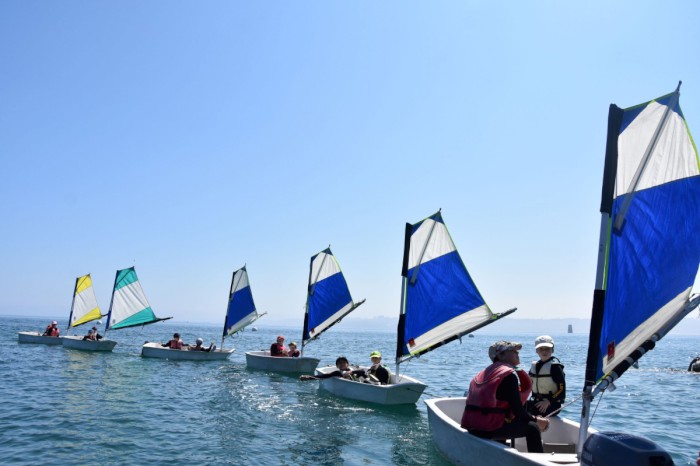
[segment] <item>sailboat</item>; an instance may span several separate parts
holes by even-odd
[[[76,278],[76,281],[73,294],[73,299],[69,316],[69,328],[74,327],[98,319],[102,316],[98,306],[92,285],[90,274]],[[73,339],[82,341],[82,337],[54,337],[44,336],[42,332],[18,332],[18,341],[21,343],[33,343],[51,345],[64,345],[73,348],[71,344]],[[107,344],[92,346],[93,350],[112,351]],[[68,345],[65,345],[67,339],[71,339]]]
[[[69,316],[69,329],[74,328],[102,317],[95,294],[90,274],[76,278],[73,296],[73,299]],[[61,337],[63,346],[72,349],[88,351],[112,351],[118,342],[104,338],[97,340],[84,340],[83,336],[70,335]]]
[[[143,345],[142,352],[143,357],[154,357],[175,360],[223,360],[229,358],[234,351],[233,349],[224,349],[225,338],[242,330],[263,315],[257,312],[250,287],[247,270],[245,266],[233,273],[228,301],[227,311],[224,323],[222,340],[220,349],[213,349],[209,351],[189,351],[186,346],[181,350],[166,348],[159,343],[147,343]]]
[[[485,464],[521,465],[544,464],[596,464],[599,455],[622,454],[628,464],[648,464],[648,457],[668,458],[668,454],[651,441],[634,435],[616,433],[614,437],[590,429],[591,403],[596,396],[601,395],[680,321],[700,304],[700,296],[691,294],[700,263],[700,172],[698,155],[679,105],[679,86],[675,92],[627,109],[610,105],[601,208],[601,220],[596,277],[580,424],[555,417],[550,418],[550,428],[542,434],[546,454],[527,454],[524,439],[517,439],[513,448],[488,440],[478,439],[459,427],[465,398],[446,398],[427,401],[432,440],[439,450],[456,464]]]
[[[415,404],[425,389],[425,384],[411,377],[400,374],[399,369],[401,364],[470,333],[514,312],[515,308],[499,314],[492,312],[485,302],[469,274],[454,244],[445,224],[440,210],[429,217],[415,224],[406,224],[402,279],[401,309],[397,332],[396,373],[391,375],[388,385],[374,385],[337,377],[321,379],[320,384],[322,388],[342,397],[385,405],[406,404]]]
[[[138,326],[142,326],[171,319],[173,317],[160,318],[156,316],[151,308],[142,288],[134,267],[125,269],[117,270],[105,328],[105,338],[109,330],[115,330]]]
[[[311,257],[305,314],[302,335],[301,357],[274,357],[270,355],[270,351],[256,351],[246,352],[246,363],[248,368],[278,372],[305,373],[313,372],[320,360],[316,358],[304,356],[304,349],[308,344],[341,320],[347,315],[365,302],[365,300],[355,303],[352,298],[346,281],[338,263],[329,246],[328,248]]]

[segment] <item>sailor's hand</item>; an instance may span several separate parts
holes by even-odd
[[[535,407],[542,413],[546,412],[546,411],[550,406],[551,404],[549,400],[546,399],[535,403]]]
[[[536,423],[540,432],[545,432],[549,427],[549,420],[550,419],[538,416],[536,418]]]

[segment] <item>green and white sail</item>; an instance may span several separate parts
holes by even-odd
[[[144,293],[134,267],[126,269],[118,270],[116,274],[112,297],[106,329],[117,329],[150,324],[169,319],[172,317],[160,318],[155,315]]]
[[[71,310],[69,317],[69,327],[72,328],[100,318],[102,315],[98,305],[90,274],[87,274],[76,279]]]

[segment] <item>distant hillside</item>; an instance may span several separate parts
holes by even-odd
[[[590,326],[590,319],[568,319],[564,318],[554,319],[522,319],[507,317],[477,331],[477,333],[500,335],[529,333],[536,334],[550,334],[554,335],[567,333],[568,324],[572,324],[574,334],[588,334]],[[354,318],[348,316],[337,329],[354,331],[361,330],[395,332],[398,319],[382,316],[371,318]],[[684,335],[700,335],[700,321],[693,312],[693,316],[688,317],[672,330],[671,334]],[[263,324],[261,319],[259,327],[269,328],[271,327],[294,328],[299,326],[299,320],[281,319],[272,322],[268,320]]]

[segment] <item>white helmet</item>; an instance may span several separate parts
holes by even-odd
[[[197,338],[196,341],[197,344],[201,344],[203,343],[203,339],[201,338]]]

